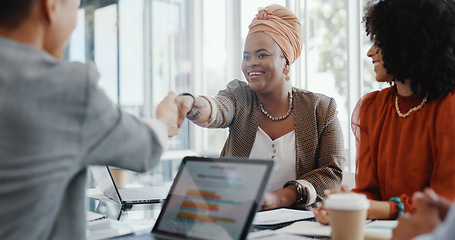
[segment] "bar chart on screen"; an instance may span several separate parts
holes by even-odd
[[[223,200],[219,195],[212,191],[202,191],[193,189],[189,189],[186,193],[185,198],[182,202],[180,210],[177,214],[177,218],[187,220],[193,220],[197,222],[216,224],[220,222],[231,223],[235,223],[238,221],[234,218],[224,217],[226,212],[221,209],[225,207],[240,206],[241,202]],[[220,212],[224,214],[220,216]]]
[[[185,170],[181,173],[179,181],[182,184],[177,184],[173,190],[173,196],[168,202],[166,217],[169,221],[162,223],[161,229],[169,231],[180,232],[184,233],[190,231],[195,236],[210,236],[214,238],[231,239],[233,233],[237,232],[244,227],[252,208],[256,208],[255,199],[255,193],[259,187],[258,181],[250,180],[253,176],[249,173],[255,171],[260,173],[265,171],[266,167],[251,166],[247,165],[240,167],[230,163],[224,163],[222,164],[195,164],[186,166]]]

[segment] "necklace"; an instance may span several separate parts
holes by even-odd
[[[404,114],[400,112],[399,106],[398,101],[399,103],[398,96],[396,96],[395,101],[395,106],[397,113],[400,117],[404,118],[408,117],[411,113],[419,110],[426,104],[428,96],[428,93],[419,105],[415,107],[410,109],[409,111]]]
[[[259,103],[261,112],[266,116],[273,121],[278,121],[286,119],[290,114],[292,112],[293,106],[293,96],[291,91],[289,94],[289,101],[288,110],[286,114],[282,116],[278,117],[274,117],[269,114],[263,107],[262,103],[260,101]]]

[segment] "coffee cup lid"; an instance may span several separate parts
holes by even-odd
[[[338,193],[336,194],[332,194],[327,197],[324,202],[325,207],[329,209],[348,210],[353,210],[368,209],[370,206],[369,201],[366,197],[366,196],[362,194],[352,193]]]

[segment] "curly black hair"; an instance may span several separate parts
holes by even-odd
[[[365,10],[365,14],[363,18],[367,35],[376,46],[382,50],[384,66],[388,73],[394,76],[394,80],[403,82],[406,78],[411,80],[411,88],[414,93],[418,92],[419,86],[421,94],[428,95],[428,99],[435,99],[452,91],[455,87],[455,0],[381,0],[377,1],[370,1]]]

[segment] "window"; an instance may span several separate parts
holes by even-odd
[[[327,0],[325,1],[306,1],[305,4],[300,6],[300,13],[303,17],[304,35],[304,49],[298,67],[300,67],[301,77],[296,79],[297,85],[314,92],[321,93],[335,99],[337,104],[338,116],[343,131],[346,153],[349,153],[350,148],[349,141],[350,126],[349,122],[350,110],[348,95],[349,95],[348,52],[348,18],[347,16],[348,0]]]

